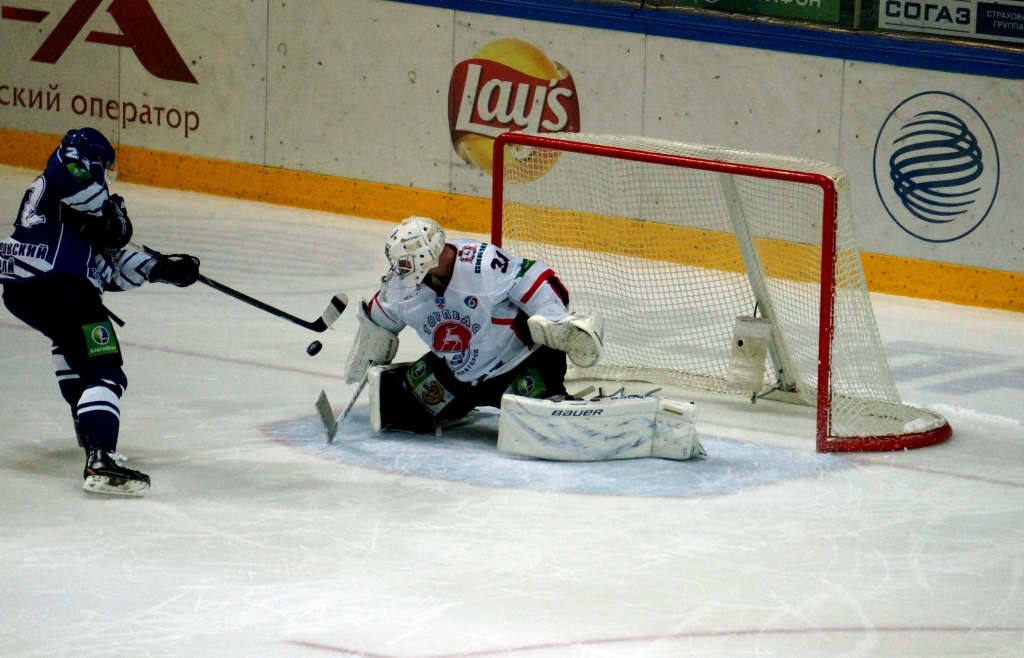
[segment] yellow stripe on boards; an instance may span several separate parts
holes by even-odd
[[[490,200],[406,187],[166,152],[122,145],[117,148],[119,169],[118,180],[157,187],[197,192],[388,221],[397,221],[414,214],[431,217],[447,228],[476,233],[490,233]],[[60,143],[61,136],[0,130],[0,164],[42,170],[49,156]]]
[[[122,145],[119,149],[119,175],[129,182],[168,188],[200,192],[228,197],[382,220],[397,221],[414,214],[435,218],[442,226],[457,230],[483,233],[489,230],[490,204],[488,200],[400,186],[276,168],[155,151]]]
[[[48,158],[60,143],[63,136],[57,136],[5,130],[0,130],[0,164],[31,169],[41,171],[45,168]]]
[[[504,234],[510,236],[515,232],[515,241],[540,243],[565,248],[570,248],[736,273],[744,273],[746,268],[737,238],[731,233],[618,217],[506,202],[504,215],[506,223]],[[764,274],[772,278],[815,283],[820,280],[820,247],[766,238],[755,238],[754,243]]]
[[[862,253],[862,260],[869,288],[873,292],[996,309],[1024,312],[1024,274],[867,253]]]
[[[119,180],[158,187],[207,193],[216,195],[390,221],[396,221],[413,214],[432,217],[448,228],[475,233],[490,233],[490,201],[486,199],[200,157],[125,146],[119,146]],[[1024,274],[875,254],[862,253],[862,261],[870,291],[975,306],[1024,312]],[[0,130],[0,164],[41,171],[62,137],[21,131]],[[675,240],[682,252],[672,257],[672,262],[697,264],[706,258],[690,239]],[[650,224],[628,239],[637,249],[650,251],[650,238],[667,226],[645,223]],[[704,238],[704,249],[740,256],[733,238],[731,244]],[[609,230],[598,231],[600,245],[618,238]],[[785,258],[797,258],[800,254],[787,254]],[[7,209],[10,217],[17,209]]]

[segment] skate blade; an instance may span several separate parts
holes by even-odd
[[[130,497],[140,497],[146,495],[150,487],[148,483],[131,479],[125,480],[119,484],[113,483],[109,477],[100,475],[91,475],[86,477],[83,486],[83,490],[92,493],[123,496]]]

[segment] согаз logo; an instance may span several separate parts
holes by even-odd
[[[924,92],[907,98],[890,113],[879,132],[874,151],[874,176],[878,194],[889,215],[903,230],[924,241],[938,243],[955,241],[969,234],[981,224],[989,213],[998,191],[999,177],[999,157],[994,137],[980,113],[966,101],[946,92]]]

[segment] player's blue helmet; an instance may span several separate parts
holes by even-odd
[[[70,148],[74,150],[72,157],[88,162],[90,172],[96,180],[102,181],[105,175],[108,184],[116,179],[117,171],[116,152],[105,136],[96,129],[88,127],[67,131],[60,146],[71,156]]]

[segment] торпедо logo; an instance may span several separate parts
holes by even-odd
[[[916,94],[903,101],[886,118],[876,140],[874,155],[874,177],[878,194],[890,217],[906,232],[924,241],[938,243],[955,241],[968,235],[983,222],[992,207],[998,191],[1000,166],[996,142],[985,120],[973,106],[953,94],[932,91]]]

